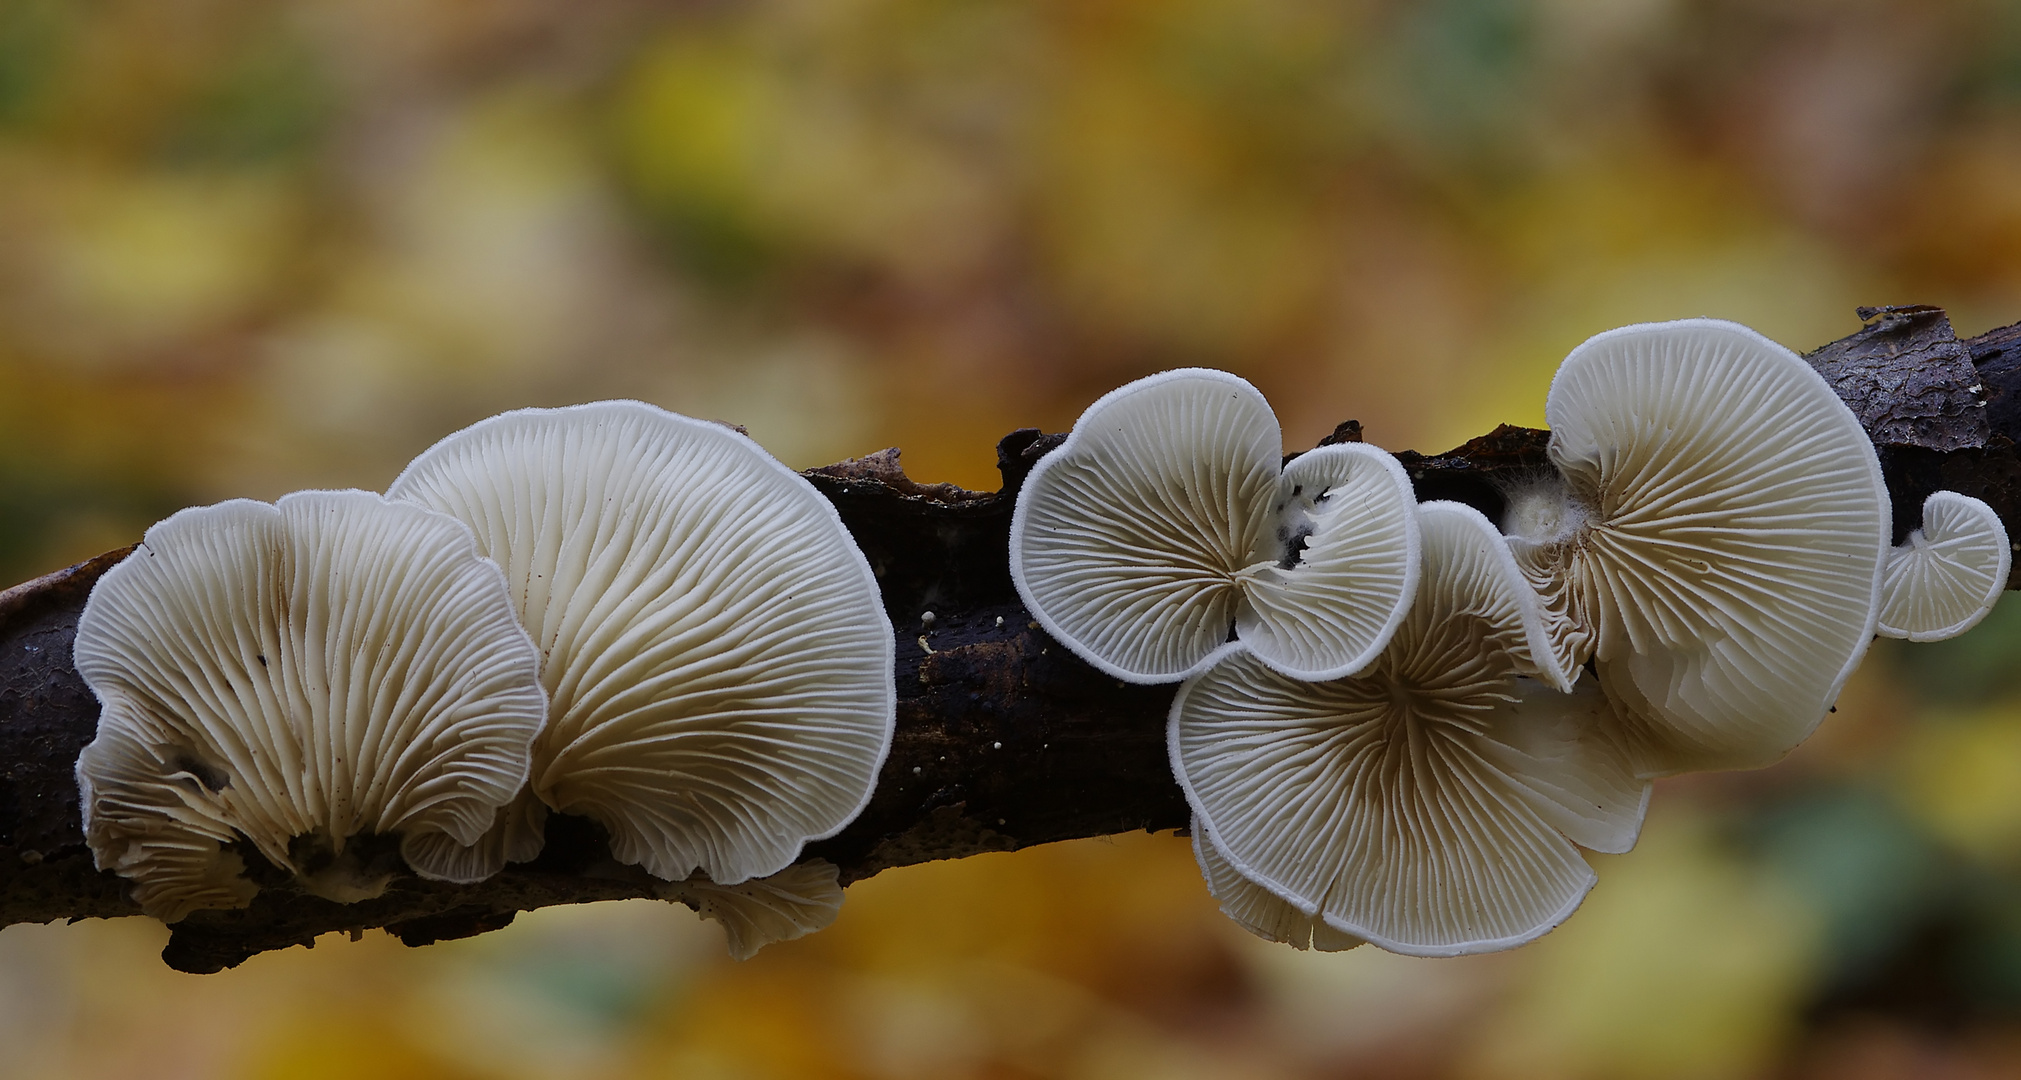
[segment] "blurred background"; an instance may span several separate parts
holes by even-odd
[[[1555,362],[1590,333],[1632,321],[1710,314],[1744,321],[1802,351],[1855,330],[1855,304],[1941,303],[1965,334],[2021,319],[2021,8],[2006,0],[803,0],[647,4],[638,0],[0,0],[0,579],[14,582],[123,543],[178,506],[320,486],[383,487],[411,455],[458,426],[504,408],[627,395],[740,424],[796,468],[899,445],[914,478],[992,488],[995,438],[1020,425],[1062,430],[1099,392],[1162,367],[1202,363],[1241,372],[1270,394],[1295,448],[1356,417],[1380,446],[1439,451],[1502,421],[1537,423]],[[1882,642],[1820,735],[1772,770],[1664,782],[1637,851],[1597,859],[1602,881],[1573,921],[1530,948],[1460,961],[1298,953],[1252,940],[1215,914],[1180,838],[1136,835],[897,870],[856,886],[832,930],[733,964],[716,929],[681,908],[642,902],[538,911],[496,935],[409,952],[380,934],[260,957],[218,976],[175,975],[155,959],[166,932],[144,920],[0,930],[0,1077],[283,1078],[1991,1077],[2021,1074],[2021,665],[2021,604],[2010,602],[1970,636],[1938,646]]]

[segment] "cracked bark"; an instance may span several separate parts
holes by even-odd
[[[1168,769],[1163,733],[1173,687],[1126,686],[1091,669],[1043,634],[1017,599],[1007,571],[1007,534],[1015,494],[1034,463],[1063,439],[1026,428],[998,443],[1001,491],[982,493],[907,479],[894,450],[810,471],[807,476],[836,506],[877,572],[897,635],[898,733],[872,802],[848,830],[805,851],[838,865],[845,885],[897,866],[1083,837],[1184,827],[1189,813]],[[1865,327],[1807,357],[1858,415],[1876,443],[1894,503],[1897,540],[1917,525],[1924,496],[1943,488],[1983,498],[2021,536],[2021,322],[1960,342],[1939,308],[1860,309]],[[139,914],[122,879],[95,870],[81,832],[72,763],[95,729],[97,706],[70,664],[71,637],[91,585],[127,548],[0,593],[0,924]],[[247,910],[196,913],[175,926],[163,960],[182,971],[216,971],[268,950],[309,943],[319,934],[382,927],[414,946],[506,926],[519,911],[557,904],[655,895],[653,880],[610,859],[597,825],[555,814],[543,856],[476,885],[458,886],[401,876],[380,899],[344,906],[301,893],[273,873]],[[1455,499],[1500,518],[1503,485],[1548,471],[1547,432],[1504,426],[1443,455],[1398,454],[1421,499]],[[1360,425],[1348,420],[1322,443],[1360,440]]]

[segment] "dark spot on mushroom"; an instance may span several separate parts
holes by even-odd
[[[263,654],[256,654],[256,658],[263,668],[269,665],[267,659]]]
[[[1279,537],[1283,552],[1278,563],[1279,568],[1288,570],[1296,567],[1301,563],[1304,551],[1313,532],[1311,525],[1306,523],[1293,530],[1286,527],[1279,527]]]
[[[372,891],[368,883],[376,879],[384,879],[407,869],[404,860],[399,853],[400,835],[395,833],[360,832],[344,839],[339,850],[329,837],[320,833],[301,834],[290,839],[287,856],[303,879],[322,878],[331,884],[365,886],[367,892]]]

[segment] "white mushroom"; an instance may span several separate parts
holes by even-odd
[[[1205,837],[1233,871],[1339,932],[1413,955],[1450,955],[1511,947],[1548,931],[1574,910],[1595,879],[1577,848],[1625,852],[1638,833],[1649,785],[1635,777],[1611,707],[1590,681],[1565,694],[1529,677],[1523,650],[1545,651],[1532,594],[1493,525],[1471,507],[1435,502],[1420,507],[1424,573],[1408,616],[1376,663],[1360,676],[1318,683],[1290,679],[1239,653],[1183,685],[1172,707],[1169,736],[1174,769]],[[1272,936],[1296,938],[1298,925],[1237,900],[1236,918]]]
[[[739,432],[632,401],[504,413],[450,436],[412,462],[389,493],[452,514],[474,527],[480,548],[504,565],[513,603],[540,647],[552,708],[535,748],[531,792],[548,807],[593,818],[606,828],[615,857],[676,882],[699,870],[724,887],[777,872],[793,861],[806,841],[833,835],[865,806],[890,742],[894,718],[893,634],[872,572],[830,502]],[[537,835],[523,831],[514,858],[537,851]]]
[[[1925,642],[1949,639],[1970,630],[1993,609],[2008,581],[2012,551],[2004,525],[1996,513],[1981,500],[1950,491],[1938,491],[1924,501],[1922,526],[1889,552],[1884,573],[1881,608],[1877,629],[1880,636]]]
[[[768,944],[795,939],[828,927],[837,916],[844,896],[837,865],[818,858],[791,866],[773,875],[725,887],[700,876],[659,887],[661,898],[689,904],[704,917],[723,925],[729,950],[734,959],[747,960]]]
[[[1222,651],[1245,646],[1273,669],[1304,678],[1330,678],[1364,668],[1391,635],[1414,588],[1416,568],[1414,497],[1408,480],[1392,456],[1363,443],[1321,447],[1282,467],[1278,421],[1252,385],[1225,372],[1185,368],[1139,380],[1106,395],[1085,412],[1066,441],[1033,469],[1020,492],[1011,529],[1011,575],[1024,602],[1049,633],[1087,662],[1118,679],[1138,683],[1173,682],[1205,669]]]
[[[182,511],[150,528],[141,547],[98,582],[79,621],[75,665],[103,706],[97,736],[77,762],[85,833],[97,864],[131,879],[142,910],[172,923],[195,909],[243,907],[257,890],[226,845],[243,840],[314,893],[341,902],[377,896],[397,867],[369,839],[397,837],[398,853],[421,876],[468,883],[496,872],[503,863],[473,847],[527,778],[530,743],[545,715],[536,650],[512,612],[499,568],[477,552],[469,529],[452,518],[365,492],[302,492],[271,505],[243,499]]]
[[[1891,511],[1875,453],[1858,421],[1814,370],[1792,352],[1735,323],[1698,319],[1622,328],[1598,335],[1572,351],[1558,371],[1549,394],[1550,456],[1561,475],[1512,493],[1505,529],[1526,574],[1545,598],[1561,663],[1570,670],[1592,659],[1605,690],[1625,712],[1643,773],[1755,767],[1772,762],[1806,737],[1827,712],[1873,636]]]
[[[1340,932],[1312,914],[1301,910],[1238,873],[1205,836],[1205,826],[1196,815],[1192,822],[1192,848],[1211,895],[1217,901],[1222,912],[1248,932],[1269,941],[1293,945],[1294,949],[1328,952],[1346,951],[1366,943],[1363,939]]]

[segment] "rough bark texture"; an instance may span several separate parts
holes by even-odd
[[[1941,452],[1985,448],[1990,435],[1982,389],[1968,349],[1956,340],[1943,309],[1916,305],[1858,311],[1870,323],[1857,333],[1813,352],[1808,358],[1862,422],[1877,446],[1921,448]]]
[[[874,799],[847,831],[806,851],[840,866],[845,884],[896,866],[1089,836],[1184,827],[1189,814],[1167,767],[1163,733],[1173,687],[1126,686],[1094,671],[1048,638],[1019,603],[1007,572],[1007,535],[1016,493],[1033,464],[1063,438],[1027,429],[1007,435],[997,447],[1004,486],[995,494],[913,482],[904,475],[895,449],[807,473],[836,506],[877,572],[897,635],[898,732]],[[97,706],[71,665],[71,638],[91,585],[125,549],[0,593],[0,924],[138,914],[121,879],[95,870],[81,834],[72,763],[95,729]],[[1866,328],[1809,356],[1864,423],[1878,446],[1895,505],[1897,538],[1918,524],[1923,497],[1942,488],[1982,497],[2021,536],[2021,323],[1959,342],[1940,309],[1907,307],[1861,311]],[[321,933],[383,927],[413,946],[498,929],[520,912],[547,905],[655,895],[652,880],[609,859],[600,830],[588,821],[551,817],[544,855],[477,885],[456,886],[403,877],[380,899],[344,906],[302,894],[271,872],[251,908],[195,914],[176,925],[163,959],[181,971],[215,971],[267,950],[308,943]],[[1399,454],[1421,499],[1455,499],[1500,518],[1505,485],[1547,472],[1547,432],[1504,426],[1445,455]],[[1322,443],[1360,440],[1359,425],[1349,420]]]

